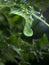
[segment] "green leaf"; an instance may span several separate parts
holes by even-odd
[[[45,33],[42,38],[38,41],[41,48],[43,48],[48,45],[48,41],[49,42],[47,37]]]
[[[0,65],[4,65],[4,63],[0,62]]]
[[[49,6],[49,0],[29,0],[28,4],[29,2],[31,6],[32,5],[33,7],[33,5],[43,10]]]
[[[28,11],[29,10],[24,11],[26,10],[15,9],[11,9],[11,13],[9,14],[15,14],[20,16],[24,18],[26,22],[24,28],[24,32],[23,30],[24,35],[28,36],[32,36],[33,34],[33,32],[31,28],[33,20],[32,16],[31,15]]]
[[[9,46],[19,55],[21,55],[20,51],[21,49],[16,47],[12,45]]]
[[[27,28],[27,24],[24,29],[24,34],[27,36],[32,36],[33,34],[33,33],[32,29]]]

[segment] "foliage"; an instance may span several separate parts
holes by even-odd
[[[39,10],[39,13],[41,13],[40,16],[39,16],[34,13],[38,13],[38,11],[36,9],[32,8],[32,6],[30,4],[31,2],[29,0],[24,2],[23,0],[17,1],[19,0],[4,0],[6,1],[2,0],[0,2],[0,65],[4,65],[5,63],[9,61],[14,62],[18,65],[28,65],[32,64],[28,61],[32,60],[33,61],[36,57],[38,63],[40,60],[41,59],[45,58],[44,57],[44,55],[48,55],[49,53],[49,43],[48,39],[49,39],[46,34],[47,33],[43,33],[43,30],[42,32],[41,28],[38,23],[41,23],[48,27],[49,27],[49,24],[46,22],[44,17],[43,16],[41,17],[42,14]],[[41,38],[36,38],[35,40],[34,36],[36,33],[37,37],[39,35],[43,35],[41,37],[39,36]],[[37,18],[38,21],[39,19],[39,22],[35,22]],[[33,6],[35,5],[33,2]],[[37,0],[35,1],[39,2]],[[28,4],[26,4],[27,2]],[[28,38],[28,42],[27,40]]]

